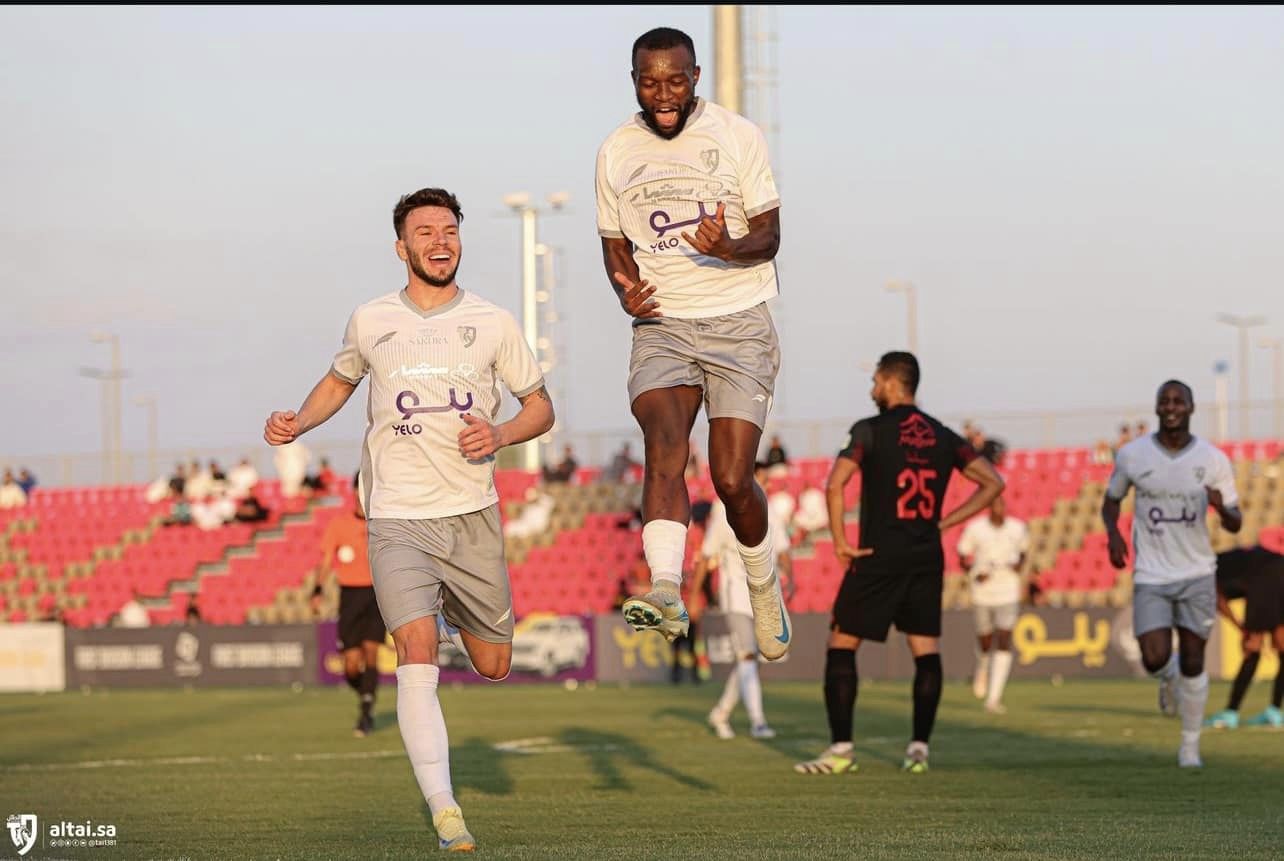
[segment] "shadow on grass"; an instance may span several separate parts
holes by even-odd
[[[591,770],[599,777],[594,789],[631,791],[633,786],[621,770],[621,766],[630,766],[645,769],[670,779],[688,788],[703,791],[711,791],[715,788],[711,784],[666,765],[648,748],[628,736],[578,727],[569,727],[557,736],[559,742],[572,748],[574,752],[585,757]]]

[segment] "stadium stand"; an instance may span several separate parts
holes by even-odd
[[[0,512],[0,620],[19,621],[60,617],[70,626],[108,625],[121,605],[137,592],[155,624],[182,623],[192,594],[197,595],[203,622],[223,624],[301,622],[336,614],[337,587],[326,588],[319,611],[311,606],[320,539],[329,520],[352,506],[350,487],[324,499],[282,499],[276,482],[261,482],[256,489],[273,515],[263,524],[234,524],[206,532],[191,526],[161,527],[169,504],[143,502],[143,487],[37,489],[26,507]],[[618,583],[641,552],[640,531],[633,517],[642,491],[637,470],[626,483],[600,483],[598,469],[580,468],[568,483],[541,484],[538,474],[506,469],[495,474],[506,520],[514,519],[537,491],[555,500],[548,529],[537,535],[507,539],[515,612],[597,613],[610,611]],[[1094,463],[1091,448],[1011,451],[999,467],[1007,481],[1008,513],[1029,523],[1032,545],[1024,568],[1051,606],[1123,606],[1130,600],[1132,574],[1109,567],[1099,513],[1110,466]],[[1246,522],[1238,537],[1209,522],[1215,549],[1259,544],[1284,553],[1284,467],[1279,440],[1224,444],[1234,464]],[[795,538],[793,610],[800,612],[828,612],[843,572],[833,554],[828,529]],[[797,460],[769,482],[768,495],[787,494],[795,501],[806,488],[823,488],[831,464],[828,459]],[[947,560],[944,606],[967,608],[967,587],[955,552],[960,526],[944,535]],[[707,469],[688,481],[693,501],[711,501],[715,494]],[[859,477],[847,486],[849,529],[856,534]],[[969,493],[967,482],[955,479],[944,503],[948,510]],[[697,551],[703,534],[696,526],[688,536],[688,558]],[[1131,507],[1125,504],[1124,527],[1131,527]]]

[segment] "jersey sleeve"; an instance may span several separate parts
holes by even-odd
[[[861,464],[867,454],[873,450],[873,431],[871,422],[867,419],[854,423],[850,430],[848,438],[842,449],[838,452],[838,456]]]
[[[617,191],[611,184],[607,166],[609,141],[598,150],[595,175],[597,228],[599,235],[604,238],[624,238],[620,223],[619,212],[619,199]]]
[[[545,384],[542,372],[532,351],[521,332],[514,317],[509,313],[500,311],[501,338],[495,361],[495,370],[499,377],[514,396],[520,398],[539,390]]]
[[[1214,448],[1215,456],[1213,467],[1213,473],[1209,485],[1221,493],[1224,505],[1228,508],[1238,506],[1239,500],[1232,464],[1226,454],[1219,449]]]
[[[353,385],[358,384],[368,371],[368,365],[365,358],[361,353],[358,332],[358,315],[355,310],[348,321],[341,347],[334,359],[332,366],[332,372],[336,376]]]
[[[746,219],[780,207],[780,200],[769,161],[765,135],[755,123],[745,120],[742,136],[742,150],[738,166],[738,176]]]
[[[1128,451],[1122,447],[1116,454],[1115,462],[1105,491],[1106,497],[1117,502],[1122,501],[1132,486]]]

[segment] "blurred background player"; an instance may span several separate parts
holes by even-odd
[[[1268,636],[1272,639],[1279,665],[1272,689],[1270,705],[1262,712],[1244,721],[1245,726],[1284,727],[1284,656],[1284,598],[1284,556],[1258,546],[1218,553],[1216,576],[1218,610],[1241,632],[1243,655],[1240,668],[1233,682],[1227,707],[1206,720],[1205,726],[1234,729],[1240,725],[1239,709],[1258,668],[1263,644]],[[1243,622],[1236,618],[1227,602],[1241,598],[1246,602]]]
[[[373,728],[373,710],[379,678],[377,662],[379,648],[386,638],[386,629],[378,607],[369,565],[367,527],[357,475],[353,480],[353,486],[357,491],[352,510],[333,519],[327,524],[321,543],[321,561],[312,600],[315,607],[320,601],[325,584],[333,576],[340,586],[338,630],[338,638],[344,661],[344,674],[348,684],[359,695],[360,713],[353,735],[364,738]]]
[[[632,411],[642,429],[645,447],[643,547],[654,579],[652,591],[624,602],[623,616],[637,630],[656,630],[671,640],[687,630],[689,619],[679,591],[691,506],[684,477],[692,427],[703,400],[709,420],[708,455],[713,486],[723,503],[747,571],[758,646],[766,660],[779,660],[790,648],[791,628],[774,568],[765,497],[753,479],[753,468],[779,368],[779,341],[766,302],[778,294],[775,258],[780,243],[779,200],[762,131],[748,120],[694,94],[701,74],[691,37],[676,29],[658,28],[641,35],[632,46],[631,73],[640,110],[610,134],[599,150],[596,166],[597,225],[606,272],[625,312],[634,318],[628,389]]]
[[[438,643],[451,632],[479,674],[496,681],[507,677],[511,664],[514,619],[494,475],[496,451],[537,437],[551,429],[555,417],[539,365],[512,314],[459,287],[455,279],[462,255],[460,206],[454,195],[441,188],[424,188],[400,198],[393,211],[396,253],[406,266],[407,287],[360,305],[353,313],[332,366],[297,411],[274,411],[266,423],[264,438],[272,445],[290,444],[334,415],[368,375],[367,425],[361,470],[372,578],[380,610],[397,651],[397,717],[402,740],[443,850],[474,851],[476,842],[466,826],[451,784],[448,734],[438,695]],[[501,382],[522,405],[513,419],[493,425],[501,406]],[[470,364],[470,375],[442,374],[399,376],[404,367],[458,368]],[[438,625],[436,616],[444,615],[449,625]]]
[[[693,578],[692,591],[700,591],[710,571],[717,570],[717,606],[724,616],[731,641],[734,658],[721,698],[708,716],[708,721],[721,739],[735,738],[729,719],[739,701],[743,700],[750,722],[750,734],[757,739],[771,739],[776,735],[766,721],[758,669],[758,656],[745,570],[736,547],[735,535],[727,521],[724,507],[719,501],[712,508]],[[769,518],[772,542],[777,551],[777,572],[788,580],[791,563],[789,535],[780,520],[772,513]],[[755,467],[754,477],[760,487],[766,492],[769,466],[759,462]]]
[[[1003,713],[1002,696],[1012,665],[1011,634],[1019,613],[1023,584],[1019,573],[1029,546],[1028,531],[1024,521],[1007,516],[1005,499],[1001,495],[992,502],[988,514],[969,521],[962,532],[957,549],[964,567],[968,572],[971,602],[974,613],[979,649],[972,691],[978,699],[985,698],[985,709],[992,713]]]
[[[855,423],[831,470],[826,490],[835,555],[847,568],[834,604],[825,669],[824,693],[832,745],[816,759],[795,765],[796,772],[812,774],[836,774],[853,770],[852,727],[858,684],[856,653],[862,640],[885,641],[892,623],[905,635],[915,662],[912,736],[902,767],[913,773],[927,772],[928,745],[942,689],[942,668],[939,650],[944,563],[941,532],[986,509],[1002,492],[1005,485],[993,466],[962,437],[916,407],[916,393],[921,376],[917,359],[909,352],[889,352],[881,358],[875,371],[871,394],[880,414]],[[858,469],[861,473],[859,549],[848,543],[844,523],[844,489]],[[968,499],[943,518],[940,507],[954,469],[978,485]]]
[[[1199,742],[1209,683],[1204,667],[1204,650],[1216,618],[1216,560],[1209,537],[1205,513],[1210,506],[1216,511],[1225,530],[1235,534],[1243,525],[1230,461],[1219,448],[1190,434],[1190,420],[1195,408],[1192,390],[1184,383],[1171,379],[1158,388],[1156,410],[1160,425],[1156,433],[1131,440],[1118,450],[1102,508],[1111,565],[1122,570],[1128,563],[1128,545],[1118,527],[1121,503],[1131,488],[1136,489],[1133,537],[1136,554],[1134,569],[1133,624],[1145,669],[1160,680],[1160,709],[1166,714],[1180,713],[1182,729],[1178,758],[1179,767],[1202,767]],[[1172,654],[1172,633],[1175,628],[1179,643],[1179,659]]]

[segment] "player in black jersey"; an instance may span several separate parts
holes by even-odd
[[[1284,556],[1260,546],[1227,551],[1217,555],[1216,581],[1218,610],[1235,625],[1241,635],[1242,663],[1232,685],[1227,708],[1205,720],[1204,726],[1235,730],[1240,725],[1239,709],[1257,670],[1264,641],[1273,641],[1277,656],[1284,655]],[[1243,721],[1248,726],[1284,727],[1284,659],[1280,659],[1272,690],[1270,705],[1262,712]],[[1232,599],[1243,599],[1245,603],[1243,620],[1236,618],[1229,605]]]
[[[920,376],[917,359],[908,352],[889,352],[882,357],[874,373],[871,395],[880,414],[854,424],[828,478],[827,499],[835,553],[848,567],[834,604],[826,662],[824,687],[832,744],[819,758],[794,766],[799,773],[834,774],[855,770],[851,739],[858,680],[854,655],[862,639],[884,642],[892,623],[906,636],[916,667],[913,689],[913,736],[902,767],[917,774],[927,771],[928,742],[941,694],[942,672],[939,649],[944,558],[940,533],[984,510],[1004,489],[1003,481],[988,460],[980,458],[968,442],[917,407],[914,399]],[[844,488],[859,468],[862,475],[858,548],[849,543],[844,527]],[[953,470],[960,471],[978,486],[961,506],[943,517],[941,507]]]

